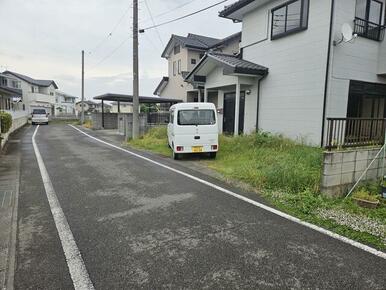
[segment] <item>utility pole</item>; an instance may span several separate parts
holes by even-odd
[[[82,50],[82,80],[81,97],[81,125],[85,124],[84,123],[84,50]]]
[[[133,0],[133,107],[132,138],[134,139],[138,138],[139,132],[139,72],[138,57],[139,59],[138,52],[138,0]]]

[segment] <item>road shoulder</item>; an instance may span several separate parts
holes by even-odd
[[[20,171],[20,164],[21,158],[19,150],[19,146],[20,140],[11,135],[4,153],[0,158],[0,240],[0,289],[13,289],[15,266],[16,241],[17,231],[18,198],[19,193]]]

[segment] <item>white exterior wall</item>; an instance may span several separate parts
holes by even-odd
[[[320,143],[321,135],[325,80],[327,59],[331,4],[331,0],[310,0],[308,29],[304,31],[271,41],[271,14],[269,10],[287,1],[280,0],[271,2],[246,14],[243,18],[242,38],[243,58],[269,68],[269,75],[261,82],[259,122],[259,129],[277,133],[281,133],[292,138],[305,137],[308,142],[316,145]]]
[[[227,46],[222,48],[221,51],[226,54],[231,54],[229,55],[237,54],[240,50],[240,43],[239,39],[236,39],[231,42],[227,44]]]
[[[196,65],[200,61],[200,55],[205,54],[205,51],[194,50],[181,47],[180,53],[174,55],[173,50],[168,60],[168,74],[169,80],[167,85],[164,89],[160,95],[161,97],[170,98],[180,99],[186,102],[188,101],[187,96],[187,91],[193,91],[194,89],[191,85],[185,82],[182,76],[177,73],[175,77],[173,74],[173,62],[176,62],[176,66],[178,70],[178,60],[181,60],[181,71],[186,71],[191,72],[195,65],[191,63],[191,58],[196,59]],[[232,54],[239,52],[239,42],[236,38],[235,40],[229,43],[224,47],[221,50],[223,53]]]
[[[65,94],[56,92],[55,103],[55,115],[76,115],[76,111],[75,107],[76,103],[76,98]],[[68,101],[70,98],[71,102]],[[67,102],[66,100],[67,97]]]
[[[378,76],[378,72],[386,67],[386,40],[380,42],[361,37],[359,37],[351,43],[342,43],[333,47],[331,55],[331,62],[326,113],[326,117],[347,117],[347,108],[350,80],[354,80],[378,83],[386,83],[386,78]],[[341,28],[344,23],[348,23],[354,28],[353,21],[355,17],[356,0],[339,0],[335,2],[335,8],[333,30],[334,39],[337,40],[341,39]],[[385,9],[385,0],[381,0],[384,4]]]
[[[160,95],[161,97],[179,99],[183,100],[185,103],[187,100],[187,91],[193,89],[191,85],[186,83],[183,78],[181,74],[178,74],[178,60],[181,60],[181,71],[188,71],[188,50],[182,47],[181,46],[180,53],[174,55],[173,51],[168,59],[168,72],[169,80],[167,85],[164,89]],[[173,62],[176,62],[176,75],[173,75]],[[189,60],[190,62],[190,57]]]
[[[133,111],[133,107],[131,103],[130,104],[124,103],[120,103],[120,113],[132,113]],[[111,113],[118,113],[118,105],[119,104],[115,103],[110,104],[112,105],[110,112]]]
[[[224,94],[231,92],[235,92],[236,88],[236,84],[238,81],[241,85],[241,91],[249,90],[250,94],[245,95],[244,127],[244,133],[248,134],[256,131],[256,127],[257,107],[258,85],[256,78],[238,76],[224,75],[222,67],[216,67],[206,76],[206,80],[205,89],[218,89],[217,106],[218,109],[224,109]],[[222,132],[223,115],[219,113],[220,132]]]
[[[55,92],[56,90],[52,84],[48,87],[41,87],[28,83],[23,80],[12,75],[12,77],[20,81],[20,85],[21,85],[20,89],[22,90],[22,96],[23,102],[22,100],[21,106],[25,105],[25,111],[30,114],[34,108],[38,108],[33,104],[36,102],[45,102],[50,104],[52,106],[49,108],[45,108],[48,113],[52,113],[52,108],[55,104]],[[32,92],[32,87],[34,88],[34,92]]]

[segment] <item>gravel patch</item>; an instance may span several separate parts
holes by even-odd
[[[344,225],[349,227],[356,231],[365,232],[381,238],[384,244],[386,245],[386,225],[382,224],[382,223],[362,215],[355,215],[344,211],[340,209],[320,209],[317,213],[318,216],[324,219],[330,219],[341,225]]]

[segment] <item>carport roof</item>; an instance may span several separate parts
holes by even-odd
[[[130,104],[133,100],[133,96],[131,95],[130,95],[107,93],[108,94],[106,94],[94,97],[95,101],[96,100],[123,102],[130,102]],[[182,102],[182,100],[169,98],[153,97],[143,96],[139,96],[139,103],[177,103]]]

